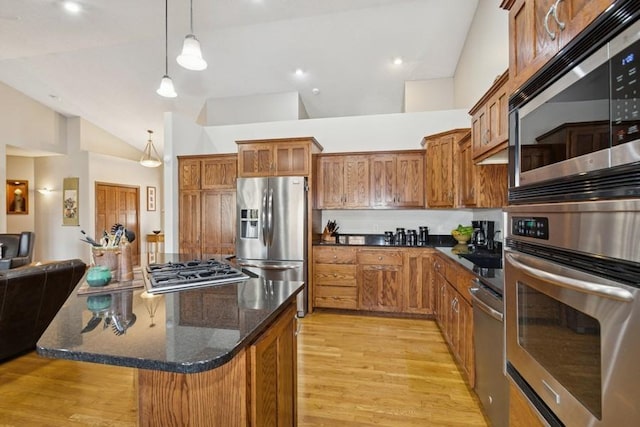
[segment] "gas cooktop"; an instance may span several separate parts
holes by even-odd
[[[205,260],[194,260],[187,261],[149,264],[146,268],[145,282],[148,293],[161,293],[206,286],[219,285],[242,281],[249,279],[247,275],[225,263],[213,259]]]

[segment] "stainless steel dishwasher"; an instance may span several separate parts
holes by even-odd
[[[505,348],[504,325],[503,319],[504,307],[502,294],[498,290],[483,283],[480,279],[476,279],[473,286],[470,290],[473,302],[474,338],[476,369],[476,379],[475,390],[493,427],[508,427],[508,385],[505,367]]]

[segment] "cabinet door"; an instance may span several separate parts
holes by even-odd
[[[345,157],[331,156],[329,157],[321,157],[318,161],[318,175],[316,190],[316,208],[323,209],[339,208],[343,207],[345,200],[344,181],[345,169],[344,165]]]
[[[433,254],[424,250],[415,250],[409,249],[404,252],[403,266],[404,270],[403,275],[403,283],[404,287],[403,292],[403,312],[407,313],[428,314],[434,314],[435,310],[435,291],[433,261]]]
[[[508,141],[508,101],[507,84],[505,83],[498,92],[492,96],[487,105],[487,110],[489,130],[489,145],[488,150],[493,148]]]
[[[396,158],[392,155],[374,155],[370,157],[371,171],[371,207],[385,207],[394,206],[396,199],[396,191],[395,187],[396,173]]]
[[[179,190],[200,190],[201,166],[201,159],[179,159]]]
[[[236,189],[237,167],[237,156],[214,156],[211,158],[203,159],[201,165],[202,170],[201,177],[201,189],[205,190],[228,189]]]
[[[238,146],[238,176],[243,177],[253,177],[268,176],[272,175],[273,169],[273,145],[266,143],[245,143]]]
[[[477,157],[486,152],[489,141],[489,136],[490,132],[488,126],[487,109],[486,105],[478,110],[472,117],[472,143],[473,157]]]
[[[206,191],[201,194],[202,201],[201,206],[202,229],[201,231],[202,245],[202,257],[211,257],[217,254],[231,254],[235,253],[235,242],[236,226],[235,222],[236,216],[236,195],[235,191]]]
[[[460,360],[467,377],[470,387],[475,387],[475,353],[473,331],[473,312],[472,305],[464,299],[459,298],[459,313],[461,325],[460,334],[460,350]]]
[[[344,207],[349,208],[368,208],[370,204],[370,185],[369,156],[346,156],[344,159],[344,178],[343,182],[344,200]]]
[[[455,191],[453,161],[455,142],[458,135],[452,134],[443,136],[428,142],[427,163],[428,174],[427,186],[429,187],[427,205],[430,207],[453,207]]]
[[[296,413],[295,409],[296,389],[296,344],[294,310],[288,309],[270,329],[254,344],[250,348],[250,380],[251,406],[250,410],[251,426],[265,426],[274,427],[295,425]]]
[[[559,35],[560,39],[560,48],[564,47],[568,43],[583,30],[598,16],[608,8],[615,0],[563,0],[558,3],[557,14],[559,21],[565,24],[565,28],[561,30]]]
[[[402,255],[400,251],[375,250],[360,250],[357,255],[357,261],[358,309],[365,310],[391,312],[398,312],[402,310],[402,294],[403,280]]]
[[[201,231],[201,204],[200,191],[181,191],[179,197],[180,210],[179,211],[179,245],[180,253],[190,254],[196,257],[201,257],[201,243],[200,239]]]
[[[424,165],[425,161],[424,157],[424,153],[418,153],[414,154],[401,154],[397,156],[396,163],[396,180],[395,187],[397,192],[395,205],[399,207],[424,207]]]
[[[310,162],[309,143],[306,142],[302,143],[293,143],[273,144],[274,175],[279,176],[308,176],[310,171],[309,162]]]
[[[548,13],[556,0],[516,0],[509,13],[509,35],[510,39],[509,64],[510,86],[514,89],[518,88],[550,59],[558,52],[560,32],[553,18]],[[550,36],[549,32],[555,33],[555,40]],[[548,31],[545,27],[546,20]]]
[[[459,171],[458,175],[459,185],[458,184],[459,204],[462,207],[469,207],[476,206],[477,202],[476,191],[477,186],[475,169],[476,167],[473,162],[473,152],[471,144],[471,140],[468,138],[460,141],[458,152],[458,165]]]

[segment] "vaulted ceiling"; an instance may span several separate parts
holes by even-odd
[[[310,118],[317,118],[403,112],[404,81],[452,77],[479,0],[193,0],[193,32],[200,41],[208,68],[203,71],[189,71],[180,67],[175,59],[189,30],[189,0],[168,0],[168,70],[178,93],[178,98],[166,99],[156,94],[165,66],[165,44],[164,0],[77,0],[82,10],[74,15],[64,11],[61,0],[0,0],[0,81],[67,116],[80,116],[141,150],[147,138],[146,129],[155,129],[158,144],[162,147],[163,112],[171,111],[196,119],[207,99],[295,91],[299,92]],[[395,57],[403,58],[403,65],[392,64]],[[304,72],[301,76],[294,74],[298,68]]]

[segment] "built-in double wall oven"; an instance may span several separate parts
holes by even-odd
[[[548,64],[510,97],[509,203],[504,223],[505,325],[507,373],[549,425],[576,427],[640,426],[640,370],[637,365],[640,355],[640,23],[640,1],[618,0]]]

